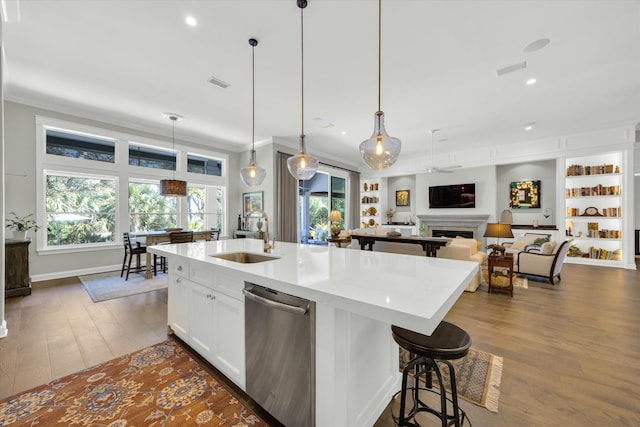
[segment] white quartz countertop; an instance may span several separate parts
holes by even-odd
[[[462,293],[464,289],[478,270],[478,264],[473,262],[378,252],[363,251],[331,246],[326,247],[277,242],[272,254],[263,254],[263,241],[254,239],[234,239],[207,242],[203,241],[186,244],[148,246],[150,252],[169,257],[174,256],[187,258],[192,262],[202,262],[216,270],[242,278],[247,281],[329,305],[423,333],[430,334]],[[277,259],[259,263],[246,264],[223,260],[211,256],[219,253],[249,252],[272,256]]]

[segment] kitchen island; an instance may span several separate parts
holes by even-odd
[[[478,263],[416,256],[276,242],[272,254],[263,254],[263,242],[254,238],[150,247],[149,251],[167,257],[169,261],[169,282],[168,319],[171,330],[245,391],[245,352],[251,353],[251,342],[245,347],[243,287],[248,282],[315,302],[315,426],[372,426],[399,387],[398,348],[391,336],[390,325],[395,325],[429,335],[444,317],[477,272]],[[216,258],[215,255],[239,252],[261,254],[274,258],[263,262],[247,264]]]

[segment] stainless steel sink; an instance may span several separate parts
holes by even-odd
[[[233,253],[226,253],[215,255],[210,255],[213,257],[235,262],[242,263],[256,263],[274,260],[279,259],[279,257],[261,255],[261,254],[242,252],[237,252]]]

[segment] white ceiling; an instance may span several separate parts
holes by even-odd
[[[9,99],[170,136],[170,123],[161,113],[174,112],[186,117],[176,128],[176,138],[192,140],[237,151],[246,150],[251,140],[251,48],[248,43],[250,36],[260,40],[256,50],[256,142],[274,136],[289,138],[295,145],[301,130],[300,13],[295,0],[123,1],[6,0],[10,12],[3,28],[7,69],[5,93]],[[389,133],[403,141],[402,157],[428,154],[429,128],[438,128],[434,152],[528,141],[640,122],[640,1],[561,1],[385,0],[382,5],[382,105]],[[371,135],[377,102],[377,0],[310,0],[304,14],[305,38],[305,127],[309,152],[324,153],[352,164],[360,163],[358,144]],[[550,38],[550,44],[542,50],[524,54],[524,46],[540,38]],[[528,68],[499,77],[495,70],[526,60]],[[232,85],[223,90],[206,82],[212,75]],[[199,21],[196,28],[185,25],[184,18],[191,14]],[[522,126],[531,121],[538,125],[527,133]],[[524,85],[530,76],[538,79],[534,86]]]

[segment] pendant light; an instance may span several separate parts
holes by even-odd
[[[160,194],[164,196],[177,197],[183,197],[187,196],[187,182],[182,180],[175,180],[175,168],[173,174],[173,179],[166,179],[160,180]],[[165,113],[165,116],[172,121],[172,147],[173,151],[176,156],[176,169],[177,167],[177,155],[175,151],[175,122],[184,119],[180,115],[172,113]]]
[[[300,138],[300,148],[297,154],[287,159],[287,163],[288,169],[292,176],[298,180],[307,180],[312,178],[316,173],[318,169],[319,163],[318,159],[306,152],[304,129],[304,36],[303,11],[307,4],[307,0],[297,0],[297,5],[300,9],[301,13],[301,67],[302,95],[301,100],[302,122]]]
[[[255,48],[258,44],[257,40],[253,38],[249,39],[249,43],[252,47],[252,144],[250,161],[249,166],[240,169],[241,180],[247,185],[251,187],[259,186],[264,180],[266,176],[266,169],[259,167],[256,163],[255,140],[255,57]]]
[[[399,156],[401,148],[401,141],[397,138],[392,137],[387,134],[384,125],[384,114],[381,110],[381,10],[381,0],[379,0],[378,39],[378,110],[375,114],[374,121],[374,131],[371,137],[361,143],[359,147],[361,156],[366,164],[372,169],[378,170],[387,168],[391,166],[395,163]]]

